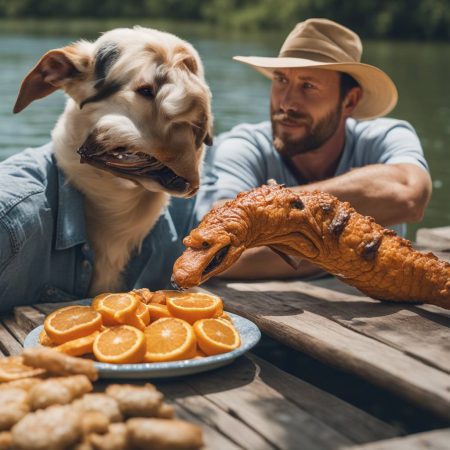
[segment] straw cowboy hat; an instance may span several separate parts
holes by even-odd
[[[351,115],[357,119],[369,119],[382,116],[390,112],[396,105],[398,97],[396,86],[388,75],[376,67],[361,63],[362,45],[358,35],[345,27],[327,19],[309,19],[303,22],[298,23],[286,39],[277,57],[249,57],[235,56],[233,59],[250,65],[267,77],[272,78],[273,71],[278,68],[316,68],[344,72],[352,76],[360,85],[362,89],[362,98]]]

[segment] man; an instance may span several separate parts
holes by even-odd
[[[380,224],[393,228],[403,236],[406,230],[405,222],[420,221],[431,194],[431,181],[420,143],[412,127],[404,121],[378,118],[392,111],[397,101],[397,90],[391,79],[376,67],[360,63],[362,47],[359,37],[352,31],[334,22],[324,19],[310,19],[297,25],[284,42],[278,57],[234,57],[272,79],[271,104],[271,121],[253,125],[243,124],[218,137],[214,151],[209,155],[214,165],[214,173],[210,174],[211,185],[203,188],[201,195],[202,212],[236,195],[239,191],[246,191],[265,183],[271,178],[297,191],[326,191],[351,204],[360,213],[373,216]],[[224,274],[228,277],[239,278],[296,277],[316,274],[319,270],[311,264],[304,263],[295,271],[267,248],[258,248],[246,252],[236,264]]]

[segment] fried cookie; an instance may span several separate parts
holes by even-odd
[[[103,434],[93,434],[88,437],[88,441],[94,450],[125,450],[132,447],[128,447],[128,433],[127,426],[123,423],[113,423],[115,424],[110,424],[107,433]]]
[[[63,375],[79,374],[86,375],[90,380],[94,381],[98,379],[98,371],[95,366],[93,361],[86,359],[68,356],[51,349],[42,347],[42,348],[25,349],[22,354],[24,363],[32,367],[44,369],[52,374]]]
[[[80,413],[67,405],[62,406],[58,405],[52,406],[44,410],[39,410],[33,413],[29,413],[12,428],[12,437],[14,449],[19,450],[66,450],[81,440],[82,432]]]
[[[127,417],[153,417],[157,415],[162,403],[164,397],[162,393],[157,390],[152,384],[147,383],[143,386],[125,385],[114,384],[107,387],[105,391],[107,395],[111,396],[118,402],[121,413]]]
[[[29,396],[27,392],[18,388],[11,387],[0,390],[0,431],[7,431],[30,411]]]
[[[73,400],[88,392],[92,391],[93,387],[89,379],[84,375],[72,375],[74,376],[52,378],[44,381],[30,389],[29,394],[31,409],[33,410],[45,408],[51,405],[59,404],[62,405],[70,403]]]
[[[127,421],[128,435],[130,446],[134,449],[144,450],[148,449],[157,450],[195,450],[201,448],[203,444],[202,430],[198,426],[182,420],[172,419],[171,420],[158,418],[133,418]]]
[[[92,393],[83,395],[83,397],[73,402],[74,408],[84,413],[89,412],[100,412],[106,416],[107,416],[110,422],[119,422],[123,421],[123,417],[119,408],[119,405],[116,399],[111,396],[101,393]]]
[[[15,380],[43,375],[46,371],[35,366],[30,366],[26,364],[21,356],[11,356],[11,357],[0,358],[0,382],[9,382]]]

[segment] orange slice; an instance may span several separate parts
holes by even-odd
[[[134,326],[142,330],[145,328],[145,323],[141,320],[137,318],[137,309],[141,303],[138,298],[139,297],[129,293],[118,293],[110,294],[102,294],[94,298],[91,306],[102,315],[104,325],[113,326],[124,324]]]
[[[221,353],[225,353],[234,350],[240,346],[240,338],[238,333],[232,324],[225,320],[221,319],[205,319],[197,321],[194,325],[194,330],[196,335],[199,348],[207,355],[213,355]]]
[[[231,323],[232,323],[232,319],[231,318],[226,312],[222,312],[222,314],[216,318],[223,320],[226,320],[230,322]]]
[[[146,340],[143,332],[134,327],[127,325],[122,325],[104,330],[96,337],[93,346],[93,352],[95,356],[99,361],[103,362],[119,364],[134,363],[138,363],[144,360],[146,349]]]
[[[44,328],[49,338],[56,344],[62,344],[68,341],[89,335],[96,331],[100,330],[102,323],[102,317],[100,313],[87,306],[81,306],[75,305],[61,308],[48,315],[44,322]]]
[[[150,322],[150,313],[148,308],[146,304],[141,302],[140,303],[136,311],[136,313],[137,317],[141,320],[144,326],[144,329]]]
[[[58,351],[67,355],[74,356],[79,356],[94,352],[93,351],[93,346],[95,339],[99,333],[99,330],[90,335],[73,340],[64,343],[58,346],[54,347],[53,346],[54,350]]]
[[[145,356],[145,362],[157,362],[172,361],[193,358],[196,348],[196,340],[194,331],[191,325],[183,320],[175,318],[163,318],[154,322],[145,329],[145,333],[147,345],[147,350]]]
[[[39,343],[44,346],[48,346],[51,347],[55,345],[55,344],[50,338],[46,332],[44,327],[39,335]]]
[[[171,317],[171,315],[166,305],[162,304],[154,303],[150,303],[146,306],[149,312],[151,320],[151,322],[153,322],[161,318]]]
[[[208,294],[196,292],[191,292],[165,291],[167,302],[167,306],[170,313],[175,317],[183,319],[192,324],[198,320],[220,316],[223,312],[223,305],[222,301],[219,297]]]

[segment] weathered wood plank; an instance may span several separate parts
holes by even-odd
[[[266,441],[263,437],[240,421],[226,412],[210,401],[197,393],[189,384],[189,378],[175,383],[170,383],[158,384],[158,389],[171,399],[194,415],[199,417],[212,428],[217,429],[229,439],[240,447],[248,449],[254,449],[265,448],[270,449],[275,448]]]
[[[450,318],[446,313],[441,314],[442,309],[437,307],[433,310],[427,310],[411,305],[403,305],[373,300],[358,293],[353,294],[338,292],[333,287],[340,281],[335,279],[333,285],[330,279],[311,282],[272,282],[251,286],[256,289],[270,292],[271,297],[296,305],[300,302],[301,306],[309,311],[322,315],[348,328],[385,343],[423,361],[430,365],[450,373],[449,343]],[[325,282],[328,286],[324,287]]]
[[[25,333],[28,333],[38,326],[42,324],[45,318],[45,315],[41,313],[33,307],[24,306],[14,308],[14,315],[15,319],[19,326],[23,329]]]
[[[448,450],[450,447],[450,429],[446,429],[438,430],[410,435],[405,437],[385,440],[364,445],[350,447],[351,450]]]
[[[16,355],[20,354],[22,350],[22,346],[2,323],[0,323],[0,349],[4,354],[9,356]]]
[[[422,228],[418,230],[416,236],[416,240],[417,244],[428,247],[431,249],[435,249],[443,251],[450,251],[450,226],[444,226],[446,227],[426,228]]]
[[[8,330],[22,346],[24,341],[27,334],[24,329],[20,326],[12,316],[7,316],[2,319],[3,323]]]
[[[276,283],[222,283],[208,284],[209,290],[219,295],[224,299],[226,309],[244,316],[256,322],[265,333],[290,346],[347,371],[353,372],[383,387],[391,390],[423,406],[446,418],[450,418],[450,376],[389,345],[355,331],[339,323],[337,317],[326,317],[333,301],[327,302],[323,299],[295,292],[294,283]],[[331,299],[335,301],[344,294],[328,291]],[[374,310],[371,315],[376,317],[381,314],[381,310]],[[376,302],[364,297],[360,300],[365,303]],[[344,312],[351,303],[340,306]],[[401,309],[389,303],[386,307]],[[362,315],[359,320],[367,320],[367,316]]]
[[[215,450],[220,449],[233,450],[237,450],[241,448],[214,428],[204,421],[205,417],[199,417],[184,408],[180,405],[175,403],[176,413],[177,417],[198,425],[202,428],[205,444],[203,448],[206,450]]]
[[[401,431],[340,399],[300,379],[281,370],[255,355],[249,354],[248,357],[260,367],[259,378],[296,405],[329,426],[337,430],[356,443],[365,443],[400,435]]]
[[[186,381],[201,395],[244,423],[261,435],[274,446],[281,449],[306,448],[311,450],[320,449],[334,449],[348,444],[351,440],[339,431],[334,429],[300,408],[264,381],[261,377],[261,367],[247,358],[241,358],[230,366],[223,368],[216,373],[200,374]]]

